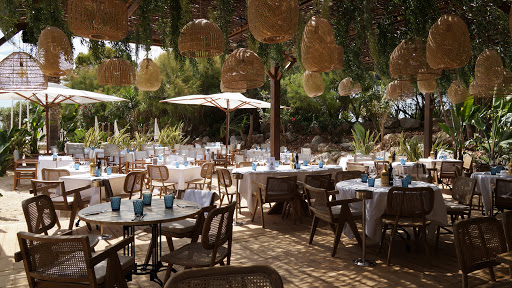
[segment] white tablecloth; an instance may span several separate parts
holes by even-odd
[[[417,161],[425,164],[426,168],[436,168],[436,167],[440,168],[442,162],[456,162],[460,163],[462,162],[461,160],[451,159],[444,160],[438,159],[433,159],[435,160],[428,158],[421,158]]]
[[[66,167],[70,165],[70,164],[74,162],[73,158],[70,156],[59,156],[57,157],[57,161],[53,161],[53,156],[49,155],[45,155],[43,156],[39,156],[38,160],[37,175],[39,180],[43,179],[42,178],[42,174],[41,172],[43,168],[57,168]]]
[[[512,178],[512,175],[503,174],[491,175],[490,172],[476,172],[471,175],[471,178],[477,179],[476,192],[480,192],[482,196],[482,200],[484,207],[486,215],[490,215],[489,213],[492,208],[492,195],[491,184],[495,184],[497,178]]]
[[[92,176],[88,173],[84,173],[80,174],[60,177],[60,181],[64,181],[65,189],[69,190],[81,187],[88,185],[92,185],[93,180],[102,179],[109,179],[113,194],[118,195],[123,193],[124,185],[124,181],[127,175],[125,174],[114,174],[108,175],[105,173],[100,177],[96,177]],[[88,189],[81,192],[82,199],[90,199],[90,205],[100,204],[99,190],[100,191],[99,187],[93,187],[90,189]],[[105,190],[102,186],[102,196],[104,197]]]
[[[177,190],[184,190],[186,187],[186,181],[188,181],[201,178],[200,174],[201,172],[201,166],[192,166],[189,164],[186,168],[183,164],[178,168],[174,165],[165,165],[169,170],[169,179],[165,182],[172,182],[177,183]]]
[[[336,184],[336,189],[339,193],[336,199],[346,199],[355,198],[355,193],[356,189],[363,189],[373,191],[373,199],[366,200],[366,235],[373,240],[379,241],[382,233],[382,227],[380,218],[384,213],[386,209],[388,192],[391,187],[382,187],[380,184],[380,179],[376,179],[375,183],[375,187],[368,187],[368,183],[362,183],[360,179],[354,179],[340,182]],[[438,225],[446,226],[448,225],[447,216],[447,212],[441,190],[435,185],[423,182],[413,181],[409,187],[423,187],[427,186],[433,188],[435,192],[434,204],[432,212],[427,217],[431,222],[429,229],[430,232],[434,232]],[[351,203],[352,208],[362,212],[362,202]],[[345,226],[344,232],[346,236],[352,238],[353,236],[348,226]]]
[[[292,176],[297,176],[297,181],[304,181],[307,174],[323,174],[330,173],[333,177],[337,171],[342,171],[342,167],[335,165],[324,165],[321,169],[316,165],[301,166],[300,170],[290,169],[289,165],[280,165],[275,171],[271,171],[265,166],[258,166],[256,171],[252,171],[252,167],[246,167],[233,169],[232,173],[236,173],[243,174],[243,179],[240,180],[239,185],[239,191],[241,196],[247,201],[248,207],[252,214],[254,206],[252,192],[257,190],[257,185],[252,182],[266,184],[267,177]]]

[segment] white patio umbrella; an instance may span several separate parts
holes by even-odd
[[[159,136],[160,136],[160,132],[157,121],[157,118],[155,118],[154,131],[154,140],[158,140]]]
[[[97,116],[95,116],[95,124],[94,129],[95,127],[95,132],[98,133],[99,131],[99,126]]]
[[[114,134],[117,135],[119,134],[119,128],[118,130],[117,120],[115,120],[114,125]]]
[[[49,110],[51,107],[61,103],[66,104],[83,104],[103,102],[122,101],[127,101],[126,99],[83,90],[72,89],[62,85],[53,83],[49,83],[47,89],[43,90],[32,90],[6,91],[0,90],[0,100],[28,100],[41,106],[45,109],[46,115],[46,132],[49,132]],[[49,145],[47,145],[47,152],[49,152]],[[47,136],[47,143],[51,142],[50,141]]]

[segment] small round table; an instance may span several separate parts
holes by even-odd
[[[89,223],[101,225],[123,225],[123,238],[125,238],[135,234],[135,226],[151,226],[152,230],[152,264],[148,265],[137,265],[133,274],[139,275],[150,274],[150,280],[156,282],[162,287],[164,283],[158,278],[157,274],[163,267],[161,260],[161,224],[168,222],[177,221],[197,215],[201,208],[199,204],[194,202],[176,199],[172,208],[165,208],[164,199],[152,199],[151,206],[144,206],[144,213],[142,218],[135,216],[133,208],[133,200],[121,200],[121,207],[119,211],[112,211],[110,203],[103,203],[90,206],[79,211],[78,214],[79,219]],[[129,249],[122,250],[127,255],[135,255],[135,247],[132,243]]]

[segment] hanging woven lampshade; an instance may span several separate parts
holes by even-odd
[[[320,17],[313,16],[307,24],[304,30],[303,35],[301,48],[302,64],[307,71],[316,72],[327,72],[332,70],[334,62],[338,61],[336,53],[333,53],[334,47],[335,46],[334,33],[331,26],[328,21]]]
[[[426,56],[428,64],[435,69],[455,69],[465,66],[468,62],[471,56],[471,44],[468,29],[466,24],[459,16],[452,14],[445,14],[439,18],[437,22],[431,26],[426,46]]]
[[[248,0],[247,14],[250,32],[259,42],[271,44],[283,42],[289,40],[294,36],[298,29],[299,11],[298,2],[293,0]]]
[[[396,81],[390,82],[386,88],[385,97],[388,100],[395,101],[400,100],[404,100],[412,98],[415,96],[414,89],[414,88],[410,82],[406,81],[400,81],[394,80]]]
[[[303,84],[305,92],[309,97],[316,97],[322,95],[324,92],[324,83],[320,73],[318,72],[314,72],[306,71],[303,75]]]
[[[98,40],[119,41],[126,37],[128,33],[128,18],[127,9],[125,1],[115,0],[68,0],[68,25],[70,30],[78,36]]]
[[[404,40],[395,48],[390,57],[389,64],[389,70],[391,78],[397,80],[405,80],[407,81],[416,80],[419,72],[425,65],[425,49],[423,43],[419,38],[408,40]]]
[[[98,68],[97,75],[98,83],[101,85],[126,86],[135,84],[136,73],[132,65],[127,60],[120,58],[114,58],[105,60],[100,64]]]
[[[224,86],[222,81],[221,79],[220,86],[221,92],[225,92],[238,93],[244,93],[247,91],[244,89],[229,89]]]
[[[454,80],[447,91],[448,97],[452,104],[457,104],[462,103],[466,100],[469,95],[467,88],[461,83],[457,80]]]
[[[361,86],[360,84],[353,81],[351,77],[348,77],[339,82],[338,91],[341,96],[348,96],[359,93],[362,91]]]
[[[223,65],[221,73],[221,80],[225,87],[225,88],[233,90],[245,90],[259,87],[263,85],[265,77],[264,65],[258,55],[250,50],[245,48],[239,48],[229,55]]]
[[[344,49],[342,46],[336,45],[332,47],[334,47],[335,51],[336,52],[334,56],[335,56],[333,60],[331,70],[339,70],[343,69],[344,59]]]
[[[24,52],[14,52],[9,55],[0,62],[0,90],[5,90],[9,91],[18,90],[43,90],[47,88],[47,79],[40,67],[40,64],[28,54]]]
[[[504,68],[504,73],[502,82],[496,86],[495,97],[501,97],[508,96],[512,95],[512,74],[509,70],[505,69]]]
[[[480,84],[491,84],[495,85],[500,83],[502,81],[504,73],[503,66],[500,55],[493,49],[485,49],[479,56],[476,61],[475,66],[475,80]]]
[[[469,90],[469,94],[475,97],[482,98],[493,98],[496,87],[496,85],[490,84],[482,84],[474,80],[474,81],[470,83]]]
[[[437,87],[437,85],[436,81],[432,79],[433,80],[426,80],[418,81],[417,83],[419,91],[424,94],[434,92]]]
[[[182,30],[178,40],[178,47],[182,55],[186,57],[199,58],[209,58],[218,56],[224,54],[225,44],[225,40],[224,35],[220,28],[214,23],[205,19],[197,19],[188,23]]]
[[[49,26],[42,31],[39,37],[37,47],[38,45],[37,57],[41,65],[41,68],[44,74],[49,76],[56,77],[64,76],[70,73],[73,68],[73,53],[67,36],[57,27]]]
[[[149,58],[144,58],[140,63],[136,75],[136,79],[135,83],[139,90],[144,91],[155,91],[159,89],[161,85],[161,77],[160,70],[157,64]]]

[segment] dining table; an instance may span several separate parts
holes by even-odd
[[[512,175],[507,174],[505,170],[502,170],[502,173],[497,173],[494,175],[491,174],[491,172],[475,172],[471,174],[471,178],[476,179],[477,183],[475,189],[476,192],[480,193],[482,198],[482,202],[484,206],[484,210],[486,215],[490,215],[491,214],[493,202],[492,201],[492,185],[496,184],[496,179],[502,178],[503,179],[512,179]]]
[[[150,281],[156,282],[160,287],[164,285],[163,281],[158,277],[157,273],[163,270],[164,266],[161,261],[162,252],[161,229],[162,223],[172,222],[192,217],[198,214],[201,208],[199,204],[191,201],[176,199],[175,198],[173,208],[166,208],[163,199],[152,199],[151,205],[144,205],[143,214],[139,216],[134,213],[133,200],[123,199],[121,202],[120,209],[116,211],[112,211],[110,203],[103,203],[89,206],[79,211],[78,214],[79,219],[91,224],[102,225],[119,225],[123,226],[123,238],[127,238],[135,234],[135,226],[151,226],[152,242],[153,248],[151,252],[152,264],[137,264],[133,274],[138,275],[150,275]],[[135,245],[133,242],[123,253],[129,256],[135,256]]]
[[[108,180],[112,189],[113,196],[119,195],[124,193],[124,181],[127,175],[125,174],[112,173],[111,175],[106,175],[108,174],[103,172],[101,176],[91,176],[88,170],[85,172],[87,168],[83,168],[84,173],[79,173],[73,174],[69,176],[63,176],[58,179],[63,181],[67,191],[69,190],[89,185],[92,187],[81,192],[81,196],[83,200],[89,200],[91,205],[99,204],[102,200],[101,199],[105,196],[104,194],[100,196],[101,193],[105,193],[103,188],[99,185],[94,185],[93,181],[94,182],[99,181]]]
[[[369,187],[367,183],[363,183],[361,179],[353,179],[336,183],[336,189],[338,192],[336,199],[349,199],[356,198],[356,190],[368,190],[373,192],[373,198],[366,201],[366,235],[374,241],[379,242],[382,234],[382,227],[380,218],[384,213],[386,209],[388,192],[392,186],[381,186],[381,179],[375,179],[374,187]],[[429,187],[433,189],[435,193],[434,200],[434,204],[431,213],[426,216],[431,222],[428,231],[435,232],[438,226],[448,226],[447,215],[447,211],[441,190],[434,184],[418,181],[412,181],[409,187]],[[352,209],[358,211],[362,211],[362,202],[350,203]],[[353,235],[347,224],[344,229],[344,234],[351,239]]]
[[[462,163],[462,160],[452,159],[431,159],[430,157],[428,158],[420,158],[417,162],[424,163],[426,168],[434,168],[438,167],[440,168],[443,162],[458,163]]]
[[[74,163],[74,161],[73,157],[69,156],[57,156],[56,160],[52,155],[51,155],[40,155],[38,158],[37,173],[37,177],[40,181],[42,178],[42,174],[41,172],[43,168],[59,168],[66,167],[73,163]]]
[[[183,166],[185,165],[181,164],[177,168],[175,164],[173,165],[165,165],[169,171],[169,178],[164,182],[170,182],[177,183],[176,189],[181,190],[186,190],[186,182],[192,180],[201,178],[201,166],[191,165]]]

